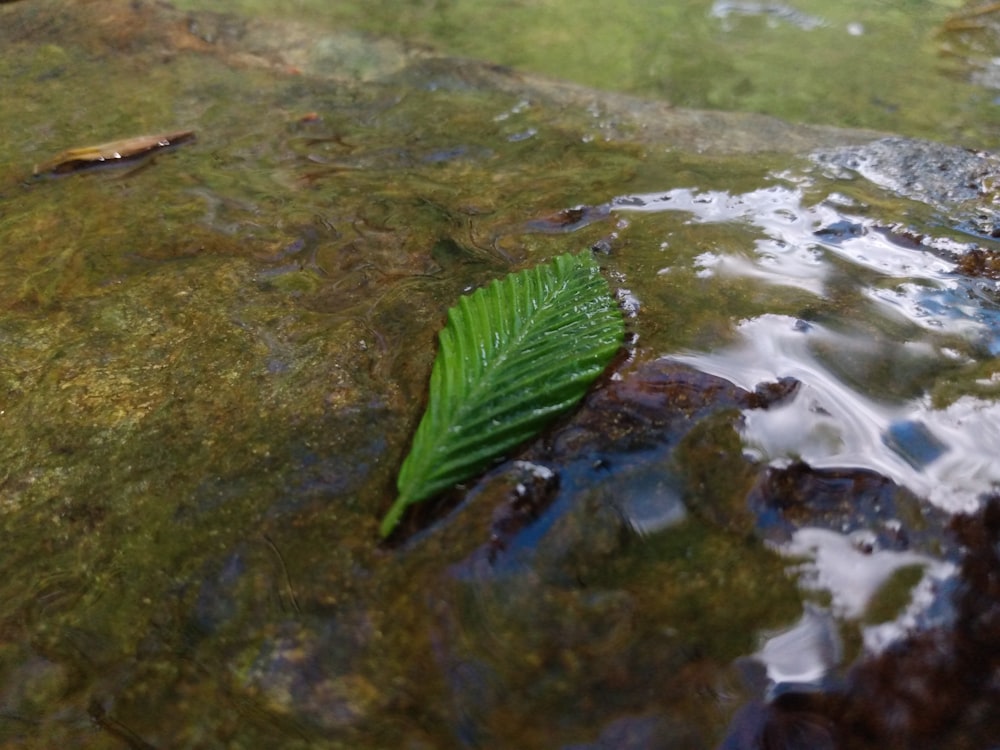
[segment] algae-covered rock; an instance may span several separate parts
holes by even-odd
[[[732,662],[756,652],[764,635],[795,623],[803,606],[789,560],[768,546],[808,524],[871,530],[887,548],[908,538],[922,553],[947,555],[941,512],[927,512],[926,487],[967,499],[992,479],[990,462],[969,467],[989,442],[989,405],[968,395],[990,392],[990,255],[979,255],[977,285],[947,287],[961,243],[918,209],[965,217],[989,202],[987,156],[874,140],[872,132],[792,125],[760,115],[681,110],[334,28],[177,11],[164,3],[31,1],[0,7],[3,139],[0,143],[0,563],[0,715],[0,742],[26,746],[245,747],[709,747],[741,703],[754,695]],[[376,529],[423,402],[436,333],[457,296],[508,272],[591,246],[629,314],[631,349],[573,416],[429,507],[398,546],[380,546]],[[72,148],[192,130],[199,139],[130,171],[93,171],[37,181],[31,167]],[[945,380],[955,389],[955,411],[941,412],[918,398]],[[892,179],[885,188],[843,174],[858,160]],[[813,149],[835,154],[836,175],[807,160]],[[732,354],[750,336],[750,361]],[[813,493],[842,479],[843,492]]]

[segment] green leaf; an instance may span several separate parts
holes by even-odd
[[[406,508],[478,473],[506,451],[534,436],[546,423],[578,402],[621,346],[625,332],[621,313],[590,252],[558,256],[552,263],[518,272],[464,297],[448,312],[448,323],[440,334],[440,348],[431,373],[429,402],[397,479],[398,497],[381,523],[382,536],[390,535]]]

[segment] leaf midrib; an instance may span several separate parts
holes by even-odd
[[[572,278],[559,277],[557,284],[546,290],[542,303],[537,305],[529,319],[529,325],[523,326],[504,348],[502,354],[494,352],[489,366],[483,370],[483,377],[479,378],[472,391],[461,395],[459,408],[450,413],[451,418],[442,434],[457,434],[451,432],[454,426],[462,424],[464,415],[476,412],[483,404],[482,392],[487,391],[487,386],[497,381],[497,374],[503,372],[505,364],[509,361],[512,354],[520,350],[522,342],[530,336],[539,324],[539,313],[549,307],[558,295],[558,291],[567,288]],[[440,447],[446,441],[438,440],[433,452],[436,456]]]

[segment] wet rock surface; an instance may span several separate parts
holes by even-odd
[[[705,501],[694,509],[722,519],[743,514],[742,502],[726,509],[727,493],[738,490],[738,480],[730,487],[713,487],[700,472],[692,474],[681,455],[698,449],[704,430],[728,432],[733,436],[732,453],[722,453],[719,443],[712,446],[720,463],[739,458],[734,432],[741,420],[740,410],[766,408],[795,393],[795,381],[762,385],[756,392],[746,392],[727,381],[666,359],[625,368],[593,391],[575,415],[540,443],[528,447],[514,464],[499,468],[484,488],[476,487],[468,495],[467,502],[494,507],[487,561],[493,566],[506,557],[541,554],[548,563],[556,563],[564,545],[551,541],[541,544],[534,536],[551,506],[562,504],[562,513],[575,514],[570,501],[582,493],[594,499],[586,501],[608,521],[596,524],[580,518],[582,533],[597,533],[593,552],[567,551],[584,560],[611,553],[631,535],[653,534],[683,520],[698,497]],[[506,502],[478,500],[478,493],[495,493],[494,487],[514,484]],[[567,542],[579,545],[573,530]],[[562,577],[579,580],[579,572]],[[519,543],[520,533],[531,538]],[[736,481],[741,469],[734,467]]]
[[[993,647],[1000,634],[1000,588],[997,584],[998,544],[1000,540],[1000,499],[991,498],[979,513],[954,519],[954,532],[963,549],[959,588],[953,592],[954,620],[948,627],[932,628],[899,641],[879,655],[862,659],[851,669],[838,689],[824,693],[786,693],[767,704],[748,705],[736,718],[731,733],[721,748],[792,748],[821,747],[866,750],[870,748],[993,748],[1000,737],[996,677],[1000,666]]]
[[[955,216],[965,215],[964,226],[989,238],[998,235],[997,187],[1000,182],[1000,160],[993,154],[949,145],[901,138],[883,138],[859,146],[817,152],[813,158],[826,167],[854,172],[868,180],[897,194],[932,206]]]
[[[950,510],[920,490],[954,484],[964,501],[993,480],[990,455],[996,333],[990,156],[898,139],[866,146],[872,133],[790,125],[768,117],[682,110],[363,37],[219,14],[182,14],[161,3],[38,2],[0,9],[7,78],[2,151],[0,321],[0,516],[5,544],[0,566],[0,745],[15,747],[645,748],[760,747],[986,747],[996,739],[995,506],[946,527]],[[627,303],[637,343],[577,412],[490,472],[414,513],[407,539],[380,547],[375,529],[420,410],[442,314],[461,292],[568,248],[600,248],[602,266]],[[863,650],[866,621],[834,612],[835,597],[799,585],[804,563],[786,553],[802,532],[843,541],[856,557],[907,563],[877,626],[911,613],[879,654]],[[32,166],[69,147],[176,127],[197,129],[199,141],[116,180],[96,173],[43,182],[28,180]],[[846,646],[826,659],[823,679],[806,687],[745,680],[741,664],[810,608]],[[714,371],[704,352],[734,346],[748,329],[762,347],[749,364]],[[760,438],[771,419],[793,446]],[[975,221],[977,249],[961,243],[960,231]],[[962,565],[955,575],[930,576],[937,562]],[[807,152],[835,153],[812,172]]]
[[[596,566],[611,565],[646,534],[662,531],[663,526],[647,527],[629,511],[628,497],[614,488],[635,487],[633,461],[648,468],[651,450],[658,451],[656,481],[671,488],[658,494],[645,489],[646,500],[659,497],[658,515],[674,526],[692,512],[708,519],[714,528],[731,532],[751,523],[772,543],[784,542],[792,529],[806,525],[856,537],[861,552],[917,550],[952,559],[964,554],[963,575],[976,574],[954,597],[956,633],[942,626],[897,642],[879,657],[861,661],[825,692],[784,692],[768,703],[750,704],[737,718],[724,748],[911,747],[930,736],[951,736],[946,747],[962,747],[996,729],[981,727],[983,713],[997,704],[986,687],[993,674],[985,635],[966,640],[957,634],[995,608],[988,581],[994,562],[990,544],[969,529],[989,528],[995,507],[956,522],[959,538],[942,544],[940,529],[948,517],[889,480],[870,471],[814,469],[800,462],[785,469],[744,467],[758,476],[745,496],[721,497],[668,473],[673,457],[714,415],[725,414],[730,429],[739,423],[739,408],[764,408],[796,393],[795,382],[763,385],[754,394],[676,363],[655,362],[630,371],[596,391],[554,441],[526,450],[525,459],[500,469],[469,494],[469,501],[495,507],[490,541],[453,569],[462,597],[441,611],[445,630],[438,641],[448,654],[448,668],[494,685],[493,708],[473,689],[475,707],[458,708],[472,742],[508,742],[496,728],[504,694],[538,685],[535,678],[520,686],[505,668],[512,656],[491,654],[488,637],[472,667],[473,622],[453,616],[488,618],[493,637],[521,613],[555,607],[588,633],[580,643],[566,631],[557,638],[568,649],[609,648],[626,660],[616,668],[634,675],[629,685],[613,688],[624,701],[629,688],[643,691],[639,664],[649,656],[627,657],[630,650],[641,647],[641,600],[591,592]],[[628,747],[704,746],[705,738],[692,737],[668,712],[610,724],[593,747],[604,747],[611,737]],[[725,668],[685,650],[654,669],[660,692],[673,691],[663,674],[685,666],[719,678]],[[956,700],[941,705],[933,695],[948,684],[959,690]],[[980,662],[971,673],[962,666],[956,650]],[[599,621],[612,639],[603,646],[593,630]],[[608,678],[593,673],[595,692],[604,689]],[[457,654],[443,644],[460,641],[465,648]],[[564,497],[582,498],[583,504],[570,509]],[[511,499],[497,506],[497,487]],[[921,701],[938,703],[932,712],[921,709]],[[516,640],[522,648],[529,641],[524,631]],[[732,503],[729,514],[719,514],[718,507]],[[738,483],[729,481],[727,489],[738,493]],[[739,469],[726,465],[731,480]],[[969,721],[972,728],[953,728]]]
[[[942,207],[951,207],[991,196],[1000,170],[996,157],[991,154],[948,145],[902,138],[882,138],[862,146],[839,149],[831,152],[817,152],[815,157],[819,163],[854,171],[869,180],[910,198]]]
[[[814,469],[801,461],[784,468],[767,468],[748,495],[747,501],[755,517],[760,532],[765,539],[778,544],[788,541],[795,529],[805,526],[830,529],[846,535],[859,534],[859,541],[868,552],[878,549],[899,551],[912,549],[953,558],[957,555],[954,549],[943,548],[940,530],[950,519],[947,514],[922,501],[911,492],[891,480],[872,471],[853,469]]]
[[[456,679],[455,732],[470,744],[508,746],[533,733],[517,708],[518,696],[528,692],[553,715],[562,715],[583,701],[598,726],[607,721],[593,747],[702,747],[712,740],[678,713],[678,702],[693,683],[711,692],[728,679],[727,653],[737,644],[697,636],[689,627],[708,613],[668,614],[674,607],[698,607],[691,595],[723,572],[708,560],[715,546],[735,542],[734,553],[742,554],[746,574],[729,580],[717,593],[721,600],[730,586],[755,586],[780,559],[740,543],[738,533],[743,516],[739,481],[715,485],[685,471],[680,453],[696,449],[702,429],[731,432],[734,452],[715,456],[733,479],[747,473],[734,436],[742,408],[761,408],[795,391],[788,383],[751,393],[675,362],[657,361],[626,368],[597,388],[568,422],[475,485],[452,521],[461,524],[461,516],[492,514],[488,539],[450,569],[432,597],[439,624],[434,646],[444,670]],[[787,589],[758,592],[772,610],[783,609]],[[681,547],[651,545],[645,541],[676,528]],[[747,609],[727,607],[725,617],[752,619],[764,613],[755,605]],[[623,567],[643,572],[624,585],[608,586]],[[632,719],[614,718],[627,708],[643,710]],[[713,519],[707,526],[697,519],[703,514]]]
[[[468,500],[495,508],[490,540],[453,568],[447,594],[437,600],[442,631],[436,640],[450,672],[463,675],[457,693],[471,697],[455,707],[461,720],[455,731],[473,744],[508,743],[503,695],[542,686],[540,675],[521,682],[532,656],[523,652],[531,625],[520,624],[516,671],[510,672],[512,653],[493,654],[494,638],[530,611],[533,617],[555,607],[574,627],[557,635],[558,642],[580,659],[592,649],[617,654],[611,674],[587,672],[594,694],[610,689],[628,706],[630,691],[646,692],[642,675],[655,673],[659,700],[645,706],[649,714],[611,721],[594,743],[572,747],[703,747],[708,740],[659,704],[697,674],[712,685],[729,678],[726,666],[687,645],[664,662],[650,665],[642,647],[663,655],[670,651],[643,642],[643,598],[593,590],[600,570],[645,544],[642,537],[699,517],[718,533],[746,532],[750,524],[767,541],[780,546],[797,527],[826,528],[854,539],[861,554],[912,550],[962,562],[957,587],[944,588],[939,606],[951,611],[935,624],[892,643],[882,654],[840,664],[823,688],[800,692],[790,685],[765,702],[751,702],[738,713],[721,748],[912,748],[933,739],[937,747],[985,747],[997,736],[995,678],[991,624],[997,600],[991,584],[998,571],[994,535],[1000,502],[992,500],[976,515],[957,518],[947,539],[939,533],[949,517],[888,479],[868,470],[814,469],[800,462],[783,469],[744,465],[750,490],[739,493],[739,456],[726,463],[728,498],[682,475],[670,478],[670,466],[690,438],[721,414],[729,430],[740,424],[740,409],[765,408],[795,395],[796,383],[762,384],[754,394],[675,362],[659,361],[635,368],[604,384],[553,438],[525,451],[525,459],[499,469],[470,492]],[[619,488],[635,487],[633,462],[648,467],[653,449],[657,452],[656,480],[669,491],[644,489],[646,502],[659,502],[658,517],[668,519],[665,526],[643,526]],[[482,684],[490,684],[492,699],[483,700]],[[676,685],[664,675],[678,671],[681,683]],[[615,683],[615,674],[631,674],[626,683]],[[486,626],[480,646],[472,634]]]

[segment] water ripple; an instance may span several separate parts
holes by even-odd
[[[666,192],[620,196],[608,204],[615,213],[677,211],[690,214],[689,223],[736,223],[760,230],[752,257],[712,249],[693,259],[698,276],[732,275],[803,289],[821,298],[829,296],[834,277],[842,285],[845,268],[857,287],[857,303],[829,326],[768,311],[738,323],[736,344],[711,352],[688,352],[670,356],[750,390],[758,382],[793,376],[803,384],[797,396],[777,409],[746,411],[744,435],[748,450],[777,465],[800,459],[816,467],[852,466],[877,471],[953,513],[975,509],[981,495],[1000,487],[1000,405],[967,395],[945,408],[934,408],[926,394],[893,400],[875,392],[869,373],[880,363],[904,372],[971,362],[969,353],[961,354],[947,343],[961,339],[965,350],[988,358],[1000,353],[1000,309],[996,306],[997,283],[959,274],[954,258],[977,247],[943,237],[925,236],[846,212],[852,203],[838,194],[808,205],[798,186],[773,186],[742,194],[677,188]],[[916,332],[890,341],[867,332],[880,318],[882,327],[914,326]]]

